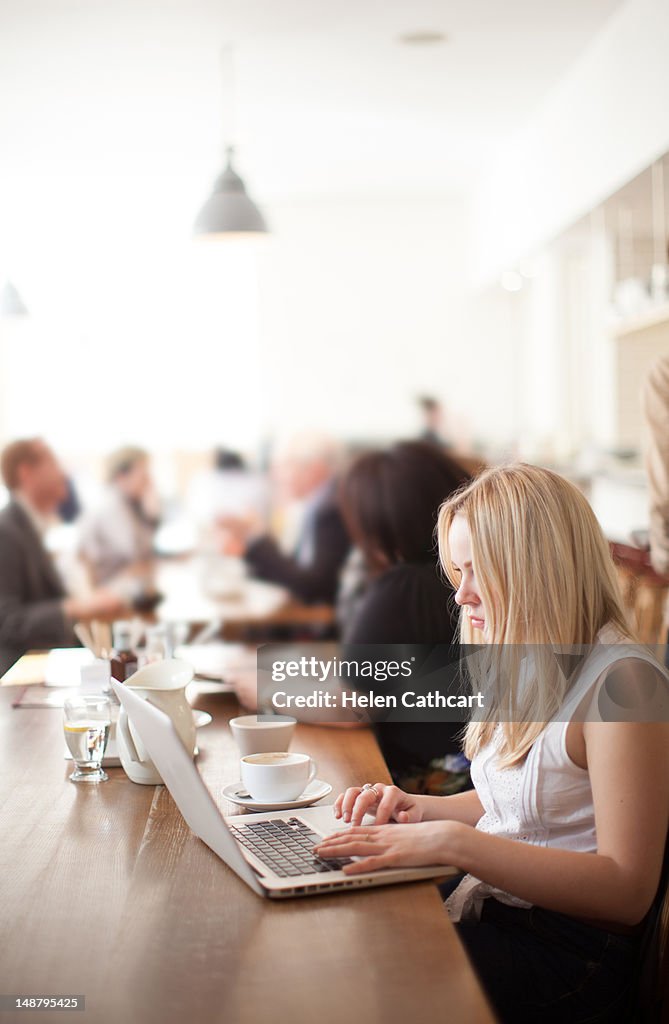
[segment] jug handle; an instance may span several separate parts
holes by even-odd
[[[142,763],[137,751],[129,729],[128,718],[125,708],[122,708],[118,720],[117,727],[122,735],[131,760],[136,763]]]

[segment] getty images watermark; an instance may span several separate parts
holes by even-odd
[[[570,720],[576,718],[606,721],[669,721],[669,677],[662,663],[663,649],[632,644],[558,645],[351,645],[343,647],[334,643],[268,644],[258,650],[258,707],[261,714],[296,714],[303,720],[326,722],[437,722]],[[584,699],[574,706],[574,698],[581,693]]]
[[[272,683],[283,683],[289,680],[314,681],[319,685],[306,693],[299,687],[273,690],[269,699],[274,710],[314,708],[337,709],[396,709],[400,706],[408,709],[443,708],[483,709],[484,696],[481,692],[468,694],[462,693],[447,693],[437,690],[420,692],[394,684],[412,678],[417,655],[399,661],[391,659],[320,658],[313,654],[289,660],[273,659],[270,668]],[[379,689],[364,689],[366,679],[371,684],[390,684]],[[354,679],[356,689],[349,688]],[[327,688],[322,688],[322,684],[328,684]]]

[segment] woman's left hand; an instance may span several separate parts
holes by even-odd
[[[410,867],[440,864],[462,867],[457,860],[461,853],[461,841],[465,831],[471,831],[471,827],[455,821],[438,821],[409,824],[398,824],[358,826],[343,830],[326,837],[313,851],[320,857],[362,857],[362,859],[344,867],[343,871],[347,874],[361,873],[389,867]]]

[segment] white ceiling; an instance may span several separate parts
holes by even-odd
[[[483,168],[500,141],[523,123],[615,10],[621,0],[325,0],[0,0],[0,225],[37,219],[41,197],[62,187],[63,202],[98,203],[124,186],[128,195],[160,193],[183,196],[183,216],[191,216],[221,164],[223,122],[231,123],[224,101],[220,56],[224,43],[235,43],[238,164],[256,198],[265,202],[318,195],[463,191]],[[449,34],[446,45],[407,48],[396,41],[401,32],[432,28]]]

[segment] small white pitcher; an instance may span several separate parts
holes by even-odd
[[[133,690],[141,697],[168,715],[171,719],[189,755],[194,756],[196,741],[196,730],[192,710],[186,698],[185,689],[193,677],[193,669],[187,662],[177,659],[167,659],[149,664],[132,675],[124,685]],[[150,785],[161,784],[162,780],[127,715],[126,709],[121,707],[117,729],[118,750],[121,763],[126,773],[133,782]]]

